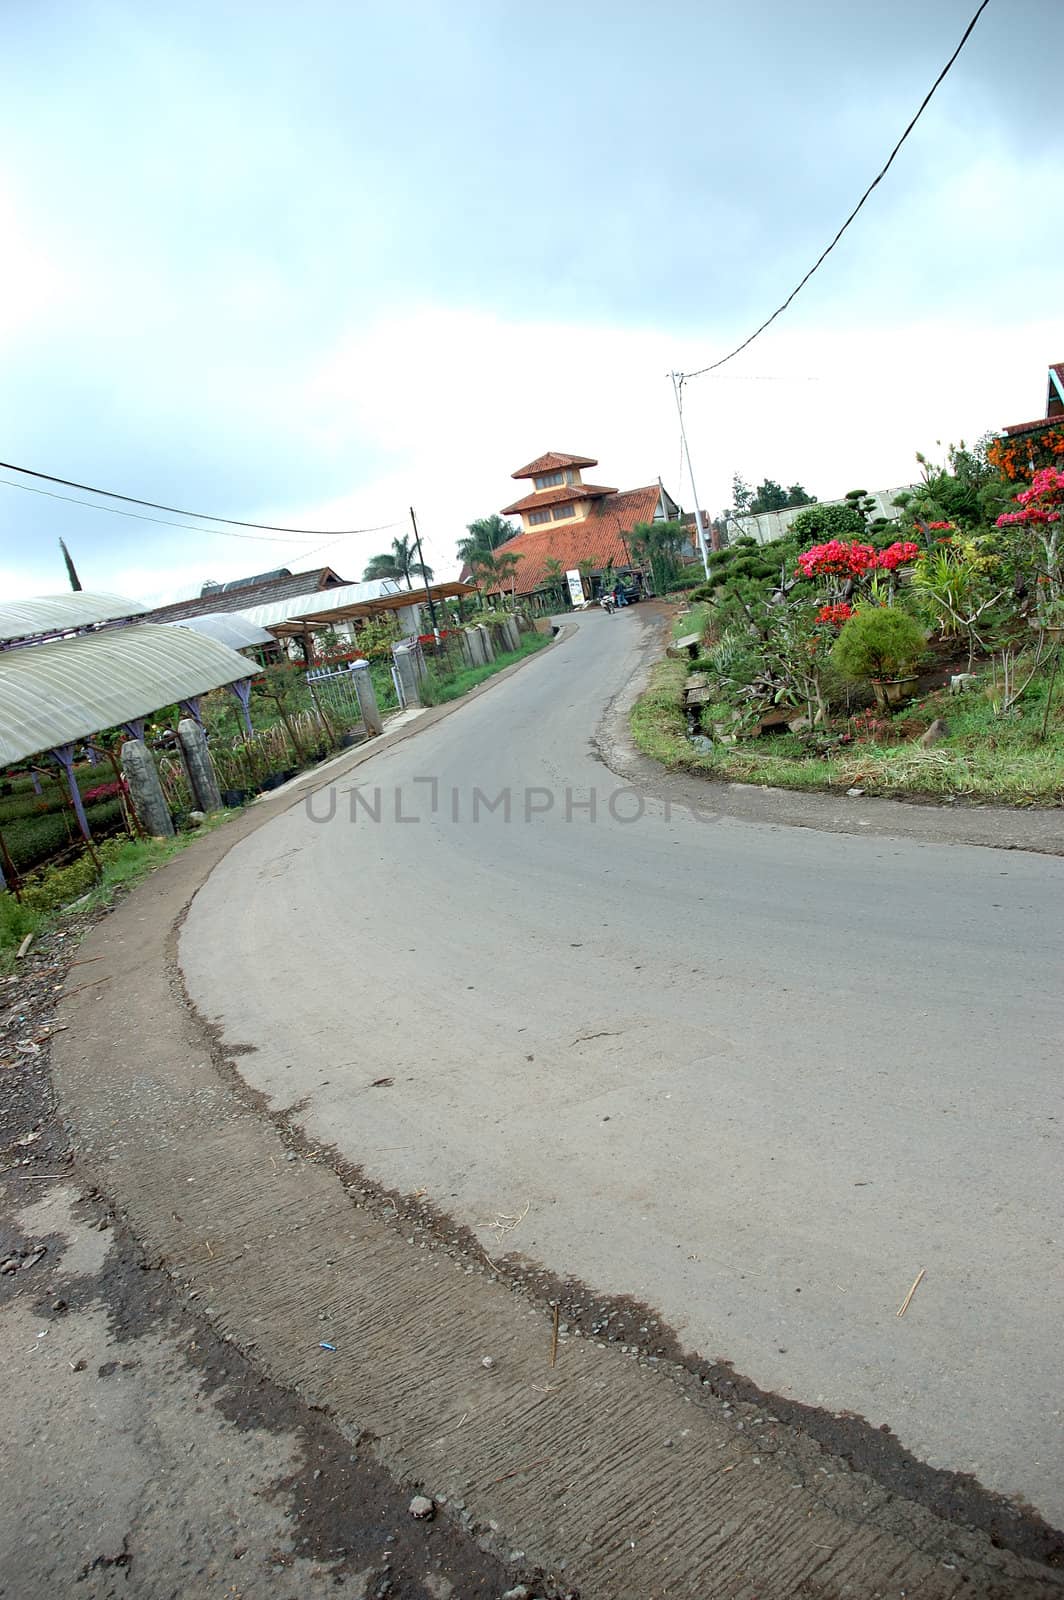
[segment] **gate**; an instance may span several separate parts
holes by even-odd
[[[309,669],[306,674],[309,691],[316,711],[327,730],[341,737],[346,734],[357,734],[364,738],[368,734],[357,692],[356,673],[348,663],[336,665]]]

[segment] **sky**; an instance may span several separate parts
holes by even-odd
[[[598,458],[594,480],[626,489],[658,479],[689,509],[670,371],[692,372],[727,353],[786,297],[857,202],[958,41],[978,0],[584,0],[583,5],[509,0],[230,0],[147,6],[130,0],[39,0],[6,8],[0,79],[0,459],[194,512],[315,530],[305,537],[225,534],[186,517],[143,522],[10,486],[12,481],[76,495],[0,469],[0,601],[66,588],[58,539],[69,544],[84,586],[155,603],[253,572],[330,564],[349,580],[417,514],[429,563],[450,577],[464,526],[516,498],[512,470],[550,448]],[[963,53],[861,215],[788,312],[732,363],[683,387],[699,502],[714,512],[729,503],[732,475],[801,483],[820,499],[911,482],[916,458],[1044,412],[1047,363],[1064,358],[1064,127],[1058,113],[1064,0],[991,0]]]

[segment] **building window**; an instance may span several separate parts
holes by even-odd
[[[529,513],[529,521],[530,525],[536,525],[551,521],[551,511],[547,509],[534,510]]]
[[[553,516],[554,520],[561,520],[575,516],[575,507],[571,504],[556,506],[553,511]]]
[[[540,490],[563,485],[566,477],[562,471],[555,471],[550,473],[535,477],[534,482],[536,490]]]

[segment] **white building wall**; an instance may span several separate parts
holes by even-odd
[[[783,536],[797,516],[810,507],[796,507],[741,517],[730,517],[727,524],[729,541],[733,543],[743,535],[753,536],[762,545]],[[891,502],[900,494],[911,491],[918,486],[910,484],[879,491],[869,491],[869,497],[875,502],[876,510],[869,514],[873,518],[878,515],[892,521],[898,520],[901,513]],[[847,502],[843,499],[816,503],[823,505],[843,505]]]

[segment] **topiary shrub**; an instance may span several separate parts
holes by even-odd
[[[851,540],[865,534],[865,520],[860,511],[850,504],[842,505],[819,504],[810,507],[798,514],[790,525],[789,533],[797,538],[803,548],[808,545],[828,542],[833,539]]]
[[[853,683],[906,676],[922,654],[926,644],[926,637],[914,619],[906,612],[896,607],[880,606],[859,609],[844,625],[832,650],[832,660],[842,676]]]

